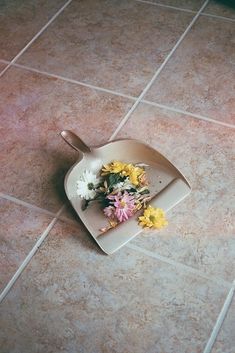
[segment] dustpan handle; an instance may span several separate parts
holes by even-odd
[[[78,152],[87,153],[91,152],[91,150],[76,134],[69,130],[65,130],[60,133],[62,138],[66,141],[65,142]]]

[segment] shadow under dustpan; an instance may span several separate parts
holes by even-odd
[[[185,178],[176,167],[157,151],[149,146],[136,140],[126,139],[113,141],[95,148],[90,148],[84,144],[82,140],[71,131],[62,131],[61,135],[68,144],[79,152],[79,159],[70,169],[66,175],[64,185],[67,196],[76,212],[101,249],[107,254],[112,254],[128,242],[143,230],[141,226],[138,225],[137,214],[126,221],[111,229],[104,233],[99,230],[107,225],[107,219],[101,210],[100,206],[97,202],[93,202],[86,210],[82,210],[83,201],[76,193],[77,180],[79,180],[85,170],[89,170],[97,174],[100,170],[102,166],[116,160],[128,163],[144,163],[148,165],[147,172],[148,176],[150,193],[154,195],[149,204],[155,207],[159,207],[166,211],[168,211],[182,200],[190,193],[191,189],[189,184]]]

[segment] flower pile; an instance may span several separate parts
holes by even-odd
[[[86,209],[91,201],[99,201],[101,205],[104,215],[109,219],[109,226],[102,229],[103,232],[127,220],[143,207],[144,209],[144,214],[138,218],[141,226],[149,228],[154,228],[159,229],[168,224],[165,218],[164,211],[158,208],[156,209],[150,206],[147,207],[146,204],[151,198],[148,185],[149,185],[144,164],[129,164],[118,161],[114,161],[110,163],[103,165],[98,177],[90,171],[85,170],[80,180],[77,181],[77,194],[84,199],[84,204],[83,209]]]

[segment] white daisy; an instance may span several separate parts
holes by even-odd
[[[97,176],[90,171],[86,170],[85,170],[80,180],[77,181],[77,195],[78,195],[87,200],[93,199],[96,195],[95,187],[99,184],[100,180],[100,179],[96,177]]]

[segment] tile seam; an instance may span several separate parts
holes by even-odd
[[[208,276],[204,273],[198,270],[184,264],[180,263],[176,261],[173,261],[168,258],[158,255],[157,255],[159,260],[165,263],[171,264],[178,267],[181,269],[183,268],[189,272],[193,273],[195,276],[195,274],[199,275],[204,278],[211,281],[216,282],[214,283],[218,284],[218,280],[223,286],[228,287],[232,284],[231,283],[222,279],[215,278],[210,276]],[[65,217],[61,217],[60,220],[71,224],[75,224],[76,221],[70,220],[69,219]],[[114,132],[109,139],[109,141],[111,141],[115,138],[116,134],[116,131],[120,129],[118,125]],[[132,244],[127,244],[126,246],[130,248],[137,247]],[[141,248],[138,247],[138,250],[143,249],[144,252],[146,250],[142,248]],[[151,253],[151,257],[153,257],[152,255]],[[206,3],[208,2],[207,0]]]
[[[118,96],[128,99],[137,101],[138,98],[133,96],[127,95],[120,92],[115,91],[107,89],[102,87],[96,86],[72,79],[62,76],[54,74],[44,71],[33,68],[23,65],[14,63],[12,66],[40,74],[50,77],[60,79],[66,82],[83,86],[92,89],[103,92],[108,94],[112,94]],[[143,99],[138,103],[143,103],[154,106],[181,114],[188,115],[194,118],[221,125],[226,127],[235,128],[235,125],[233,124],[226,123],[212,118],[188,111],[183,110],[183,109],[171,107],[167,105],[151,101],[144,99]]]
[[[185,9],[186,8],[176,7],[178,6],[165,5],[161,3],[156,3],[151,1],[145,0],[134,0],[137,2],[148,4],[155,6],[161,7],[169,9],[171,9],[184,12],[189,13],[197,13],[197,10]]]
[[[222,20],[233,22],[235,22],[235,19],[233,18],[223,16],[217,15],[212,14],[208,13],[205,12],[205,13],[200,14],[203,16],[215,18]]]
[[[234,296],[235,288],[235,281],[234,281],[229,291],[225,300],[222,308],[218,316],[215,324],[212,331],[203,353],[211,353],[213,347],[215,343],[226,316],[228,312]]]
[[[131,249],[142,253],[151,258],[154,258],[164,263],[171,265],[175,268],[178,268],[180,272],[181,271],[183,270],[195,275],[199,276],[214,283],[218,285],[219,284],[225,287],[226,288],[230,288],[232,283],[222,278],[208,275],[204,272],[185,264],[161,255],[155,252],[152,252],[142,247],[137,246],[134,244],[129,243],[125,245]],[[62,221],[68,224],[70,224],[76,226],[77,222],[76,220],[69,219],[66,217],[61,216],[63,217],[58,217],[58,220]]]
[[[142,99],[144,100],[141,100],[141,103],[143,103],[154,106],[164,109],[174,112],[179,113],[184,115],[188,115],[193,118],[220,125],[231,128],[235,129],[235,125],[227,123],[204,116],[200,115],[201,114],[194,113],[180,109],[172,107],[159,103],[146,100]]]
[[[0,73],[0,77],[4,76],[3,75],[11,66],[31,45],[50,25],[64,10],[72,1],[73,0],[68,0],[50,19],[33,37],[18,53],[10,62],[4,70]]]
[[[168,5],[164,5],[166,4],[152,2],[151,0],[134,0],[141,3],[145,3],[151,5],[160,7],[165,8],[167,8],[184,12],[188,13],[192,13],[196,14],[198,10],[193,10],[180,7]],[[234,22],[235,20],[235,19],[230,17],[217,15],[213,14],[209,12],[204,12],[200,14],[203,16],[212,17],[217,18],[222,20],[226,20]]]
[[[17,280],[28,264],[53,227],[59,218],[65,207],[65,203],[57,213],[53,219],[44,231],[39,237],[35,244],[24,260],[0,294],[0,303],[2,302],[9,292],[14,284]],[[15,62],[30,46],[34,42],[50,25],[64,10],[73,0],[68,0],[50,19],[23,48],[19,52],[8,64],[5,69],[0,72],[0,79],[3,75]],[[0,61],[6,64],[6,61],[2,60]],[[25,206],[29,204],[23,202]]]
[[[14,63],[12,66],[40,74],[50,77],[60,79],[66,82],[67,82],[79,85],[106,93],[111,94],[132,100],[136,100],[139,98],[129,95],[123,94],[123,93],[111,90],[101,87],[79,81],[62,76],[54,74],[23,65]],[[191,117],[202,120],[212,123],[218,124],[226,127],[235,128],[235,125],[227,123],[205,116],[178,108],[171,107],[167,105],[159,103],[144,99],[143,99],[139,102],[154,106],[164,109],[172,111],[178,113],[191,116]],[[9,62],[2,60],[0,60],[0,62],[6,63],[10,63]]]
[[[65,221],[71,223],[70,220],[60,216],[63,212],[63,211],[66,206],[66,202],[57,213],[55,218],[53,218],[53,219],[49,225],[41,235],[31,250],[25,258],[24,260],[12,277],[3,290],[0,294],[0,304],[4,299],[7,295],[19,277],[33,257],[37,251],[40,246],[44,241],[57,221],[58,220]],[[8,68],[12,66],[20,67],[22,68],[22,65],[14,64],[16,63],[12,62],[6,67]],[[6,199],[7,198],[13,200],[13,197],[10,196],[5,194],[1,194],[4,195]],[[14,198],[18,203],[21,201]],[[23,202],[25,206],[26,206],[26,202]],[[41,74],[43,73],[41,72],[37,72]],[[73,0],[70,0],[69,3],[72,1]],[[24,68],[26,69],[26,67],[23,67]],[[32,68],[31,71],[33,71]],[[1,78],[1,75],[3,72],[0,75]]]
[[[191,29],[192,27],[199,17],[201,13],[207,5],[209,1],[210,0],[206,0],[184,31],[182,35],[181,35],[176,43],[168,54],[163,62],[152,77],[143,90],[133,105],[124,117],[115,131],[109,140],[113,139],[128,120],[131,115],[135,110],[150,88],[158,76],[164,68],[174,53],[186,36]]]
[[[54,213],[50,211],[39,207],[33,204],[31,204],[13,196],[0,192],[0,198],[4,199],[9,201],[27,208],[31,210],[37,211],[40,213],[46,214],[51,216],[54,217],[56,216],[56,212]]]
[[[0,59],[0,63],[2,63],[8,65],[10,62],[3,59]]]
[[[164,263],[171,265],[175,268],[179,269],[179,272],[183,270],[194,275],[199,276],[207,280],[216,284],[217,285],[222,285],[226,288],[230,288],[232,283],[228,281],[217,277],[208,275],[204,272],[192,267],[185,264],[161,255],[155,252],[150,251],[142,247],[140,247],[134,244],[127,244],[126,246],[131,249],[142,253],[149,257],[156,259]]]
[[[148,90],[151,86],[153,82],[160,73],[171,57],[177,48],[181,43],[191,28],[198,18],[205,7],[206,7],[209,0],[207,0],[198,12],[175,45],[153,77],[142,92],[138,98],[128,96],[127,98],[135,99],[136,101],[132,108],[131,108],[127,114],[129,114],[126,120],[122,125],[122,121],[117,128],[111,136],[109,140],[112,140],[120,130],[131,114],[136,108]],[[5,288],[0,296],[0,303],[9,291],[24,269],[30,261],[36,252],[39,247],[45,239],[54,225],[58,219],[61,219],[60,215],[63,211],[65,205],[63,205],[59,212],[46,229],[42,234],[22,264],[18,269],[15,274]],[[70,4],[72,0],[69,0],[53,17],[38,33],[27,45],[20,53],[13,59],[7,67],[7,70],[11,65],[18,66],[23,66],[14,63],[23,53],[43,32],[65,8]],[[87,85],[87,86],[92,88],[99,89],[99,87],[95,88],[95,86]],[[186,267],[188,266],[175,262],[182,267]],[[116,94],[112,91],[111,91],[104,89],[109,93]],[[187,268],[191,269],[194,271],[195,270],[190,267]],[[76,81],[77,84],[83,84]],[[1,76],[6,70],[0,74]],[[127,246],[130,247],[129,243]],[[134,105],[136,107],[133,109]],[[45,74],[52,75],[47,73]]]
[[[29,66],[16,63],[14,63],[10,66],[20,68],[25,70],[37,73],[46,76],[59,79],[63,81],[82,86],[92,89],[93,89],[118,96],[133,100],[137,100],[137,97],[136,97],[119,92],[115,91],[105,88],[94,85],[80,81],[62,76],[45,71],[30,67]]]
[[[0,303],[2,302],[9,292],[19,277],[31,260],[37,251],[52,229],[59,218],[61,213],[63,212],[65,205],[63,205],[49,224],[44,231],[43,231],[34,245],[21,264],[16,271],[3,290],[0,295]]]

